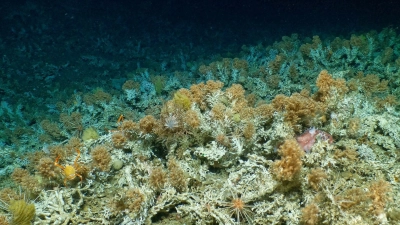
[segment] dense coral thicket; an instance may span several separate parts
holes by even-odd
[[[113,86],[108,89],[84,87],[89,93],[74,92],[68,101],[46,104],[46,114],[25,118],[27,107],[1,103],[0,141],[1,172],[6,179],[0,179],[5,188],[0,191],[0,199],[8,205],[23,198],[17,192],[22,191],[36,199],[34,203],[36,210],[35,224],[233,224],[243,223],[254,224],[396,224],[400,222],[399,194],[400,166],[397,162],[400,145],[400,119],[396,97],[400,94],[400,65],[399,36],[391,29],[376,32],[325,41],[318,36],[304,39],[295,34],[288,36],[270,46],[242,46],[241,59],[216,56],[208,60],[185,62],[185,50],[179,60],[166,60],[159,65],[143,63],[135,65],[112,61],[111,57],[83,56],[86,65],[97,68],[108,77],[112,72],[121,76],[103,84]],[[149,50],[143,42],[136,51],[126,52],[123,46],[115,55],[129,54],[130,59],[153,59],[144,56]],[[109,52],[113,54],[113,45],[98,44]],[[183,70],[170,71],[178,61]],[[55,167],[55,161],[59,162],[62,168]],[[94,83],[101,84],[101,79],[96,78]],[[44,100],[39,100],[39,105],[43,107]],[[110,64],[113,70],[104,70]],[[69,186],[63,186],[65,178]],[[109,39],[98,39],[99,43]],[[78,174],[84,178],[81,183]],[[24,154],[32,150],[36,153]]]

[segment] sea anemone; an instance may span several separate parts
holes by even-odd
[[[231,215],[232,217],[233,215],[235,219],[237,224],[241,224],[241,221],[247,221],[248,224],[253,224],[252,213],[251,209],[249,209],[253,206],[248,204],[250,200],[248,198],[237,192],[237,190],[230,190],[230,201],[226,202],[225,201],[220,203],[223,206],[228,208]]]
[[[171,114],[165,119],[164,127],[169,130],[172,130],[178,127],[179,127],[179,122],[176,116]]]

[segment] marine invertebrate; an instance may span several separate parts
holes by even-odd
[[[327,70],[322,70],[319,75],[316,81],[316,86],[318,87],[318,91],[316,94],[316,98],[321,101],[323,102],[327,101],[330,97],[331,91],[333,89],[335,89],[339,95],[343,95],[344,94],[348,91],[348,87],[346,85],[346,81],[343,79],[334,79],[331,74],[329,74]]]
[[[251,205],[247,204],[249,203],[249,199],[248,199],[243,195],[239,193],[235,190],[232,190],[233,187],[231,187],[230,194],[230,201],[226,202],[220,202],[221,205],[228,208],[230,213],[231,218],[233,215],[235,219],[237,224],[241,224],[241,221],[247,221],[249,225],[250,224],[253,224],[253,219],[251,218],[252,212],[250,209]]]
[[[7,216],[1,215],[0,216],[0,225],[9,225],[8,221],[6,217]]]
[[[191,95],[189,90],[185,89],[180,89],[175,93],[173,98],[172,100],[176,106],[177,106],[183,109],[183,110],[187,110],[189,109],[191,105],[191,101],[190,99]]]
[[[156,75],[158,76],[151,76],[151,78],[150,78],[153,85],[157,95],[160,95],[164,89],[166,84],[166,77],[161,75]]]
[[[371,211],[379,218],[377,219],[382,219],[382,217],[386,217],[384,210],[386,203],[390,201],[392,199],[389,197],[389,193],[392,189],[390,183],[384,180],[380,180],[371,184],[371,185],[369,189],[369,197],[372,201],[372,203],[370,207],[370,211]]]
[[[139,125],[140,131],[141,131],[146,134],[153,132],[153,131],[157,126],[158,122],[153,116],[149,115],[148,115],[144,117],[139,121]]]
[[[307,176],[307,180],[309,184],[314,190],[318,190],[320,182],[328,177],[326,173],[320,168],[315,168],[317,169],[312,169],[310,173]]]
[[[110,169],[111,156],[109,152],[107,150],[106,146],[102,145],[98,145],[94,147],[91,152],[91,156],[93,160],[94,166],[98,168],[103,171],[109,171]]]
[[[311,225],[318,224],[319,218],[319,211],[320,211],[318,207],[315,203],[311,203],[303,208],[302,211],[302,216],[301,221],[306,225]]]
[[[75,179],[76,176],[80,177],[81,182],[81,184],[83,179],[81,175],[76,172],[76,171],[79,167],[77,160],[79,159],[80,155],[80,150],[76,148],[77,154],[78,152],[77,156],[74,161],[74,165],[69,165],[63,166],[58,163],[60,158],[60,156],[57,157],[54,163],[54,165],[62,169],[63,174],[65,177],[64,182],[65,186],[67,186],[66,182],[68,181],[66,180],[71,180]]]
[[[162,167],[156,167],[152,169],[150,173],[149,180],[150,185],[156,190],[161,190],[164,186],[167,180],[167,176],[165,171],[164,171]]]
[[[15,200],[17,201],[12,201],[8,208],[12,215],[11,225],[30,225],[35,215],[35,208],[34,204],[29,204],[24,200]]]
[[[127,142],[127,138],[123,132],[114,132],[111,137],[113,144],[116,148],[123,148],[124,144]]]
[[[45,178],[52,178],[56,176],[55,169],[55,165],[54,167],[53,160],[49,157],[44,157],[39,160],[39,162],[36,167],[37,171]]]
[[[280,147],[278,151],[279,155],[281,155],[281,159],[274,162],[272,166],[272,171],[275,176],[278,180],[285,181],[292,181],[300,171],[302,167],[302,163],[301,158],[304,154],[300,146],[295,139],[289,139],[284,142]]]
[[[39,192],[41,188],[39,183],[37,179],[34,176],[30,175],[28,171],[24,169],[20,168],[16,168],[13,172],[11,176],[13,180],[23,188],[28,191],[33,192]]]
[[[168,130],[174,130],[174,129],[179,127],[179,122],[176,116],[172,114],[169,114],[169,116],[165,118],[164,127]]]
[[[82,116],[80,112],[72,112],[70,115],[66,113],[61,113],[59,117],[62,123],[67,130],[77,136],[81,136],[84,129],[84,127],[82,121]]]
[[[303,90],[301,93],[293,93],[290,97],[280,94],[275,96],[275,97],[272,101],[272,105],[274,109],[283,112],[284,117],[285,121],[291,124],[295,129],[299,129],[302,125],[310,126],[309,121],[318,114],[324,114],[326,110],[326,106],[320,102],[316,101],[310,97],[308,91]]]
[[[199,117],[196,112],[196,111],[188,109],[190,110],[186,111],[184,117],[183,116],[184,123],[188,125],[192,128],[196,128],[200,126],[200,121]]]
[[[173,187],[178,191],[180,192],[185,190],[187,187],[186,175],[185,174],[178,162],[178,161],[172,158],[173,159],[168,160],[167,167],[168,165],[168,180],[172,187]]]
[[[60,129],[56,123],[52,122],[51,121],[46,119],[46,120],[41,121],[40,126],[41,124],[42,129],[50,136],[54,139],[57,140],[61,140],[63,137],[61,129]]]
[[[315,143],[317,137],[319,137],[323,140],[328,141],[328,143],[332,144],[333,142],[333,137],[328,133],[324,131],[316,129],[317,128],[313,128],[306,130],[304,133],[297,137],[296,138],[297,141],[301,148],[306,152],[310,152],[312,148]]]
[[[83,97],[83,101],[88,105],[91,105],[98,104],[102,102],[110,102],[112,99],[112,95],[108,93],[106,93],[103,89],[99,88],[97,88],[93,90],[92,93],[85,94]]]
[[[95,128],[91,127],[87,128],[83,131],[82,136],[82,140],[85,141],[90,140],[92,140],[90,139],[95,140],[99,138],[99,135]]]

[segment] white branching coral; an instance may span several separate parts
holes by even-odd
[[[220,147],[216,141],[212,141],[211,143],[204,147],[198,147],[194,149],[194,153],[197,155],[201,157],[203,157],[212,162],[216,162],[218,161],[227,154],[227,150],[225,147],[221,146]]]

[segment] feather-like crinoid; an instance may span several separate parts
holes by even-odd
[[[248,204],[251,201],[245,197],[241,194],[232,190],[231,191],[231,197],[229,197],[230,201],[226,202],[221,202],[221,205],[228,208],[230,213],[231,213],[230,216],[234,216],[235,219],[237,224],[241,224],[242,222],[247,221],[247,224],[254,224],[253,219],[252,217],[253,213],[250,208],[253,206]]]

